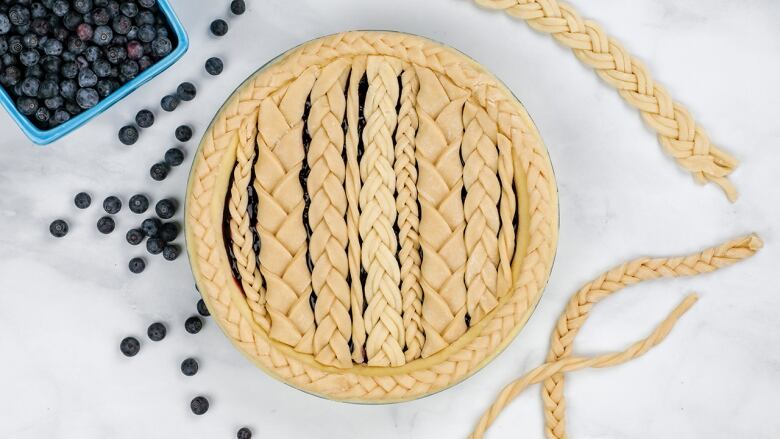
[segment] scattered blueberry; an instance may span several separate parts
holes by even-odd
[[[57,238],[64,237],[68,232],[68,225],[63,219],[58,219],[53,221],[50,225],[49,230],[52,235]]]
[[[150,169],[150,174],[153,179],[157,181],[161,181],[166,178],[170,168],[165,162],[161,162],[153,165]]]
[[[185,142],[189,141],[192,137],[192,130],[190,126],[186,125],[179,125],[175,130],[175,138],[181,142]]]
[[[164,157],[165,161],[168,165],[172,167],[179,166],[183,161],[184,155],[182,150],[174,147],[167,150]]]
[[[151,254],[155,255],[161,253],[165,247],[165,243],[162,239],[158,238],[148,238],[146,244],[147,251]]]
[[[175,110],[178,106],[180,101],[176,96],[171,95],[167,95],[161,99],[161,108],[167,112],[171,112]]]
[[[193,316],[188,318],[185,322],[185,329],[188,333],[192,334],[196,334],[202,329],[203,323],[200,317],[196,316]]]
[[[211,57],[206,61],[205,66],[206,71],[211,75],[215,76],[220,74],[223,70],[223,63],[221,59],[217,57]]]
[[[233,0],[230,5],[230,9],[233,14],[237,15],[241,15],[245,12],[246,8],[246,5],[244,0]]]
[[[142,258],[138,257],[135,257],[130,260],[128,265],[129,269],[132,273],[137,274],[143,272],[145,268],[145,262]]]
[[[91,204],[91,198],[89,194],[85,192],[80,192],[75,196],[74,201],[75,205],[80,209],[84,209],[88,208]]]
[[[181,372],[186,376],[193,376],[198,372],[199,366],[198,361],[193,358],[188,358],[181,362]]]
[[[217,19],[212,21],[210,25],[210,30],[213,35],[218,36],[224,36],[228,31],[228,23],[221,19]]]
[[[182,101],[190,101],[195,98],[196,94],[196,87],[192,83],[188,82],[182,82],[177,88],[177,93],[178,98]]]
[[[128,357],[133,357],[139,352],[140,348],[140,342],[136,338],[132,337],[126,337],[121,341],[120,345],[120,349],[123,354]]]
[[[150,339],[151,340],[156,342],[164,339],[167,333],[167,330],[164,324],[157,322],[150,325],[147,330],[147,334]]]
[[[151,237],[157,237],[162,225],[161,221],[157,218],[146,218],[142,223],[141,228],[145,235]]]
[[[131,125],[126,125],[128,126],[124,126],[119,130],[118,137],[121,143],[125,145],[131,145],[135,143],[138,139],[139,135],[138,131],[135,127]]]
[[[114,214],[118,213],[121,209],[122,205],[121,201],[118,197],[114,196],[108,196],[103,202],[103,207],[107,214]]]
[[[251,439],[252,437],[252,433],[250,429],[246,427],[243,427],[238,430],[236,435],[238,439]]]
[[[166,242],[170,242],[174,241],[177,237],[179,232],[179,226],[174,222],[167,222],[162,225],[159,231],[159,236],[162,240]]]
[[[203,299],[200,299],[197,303],[197,305],[196,305],[198,313],[202,316],[206,317],[210,316],[210,313]]]
[[[162,219],[169,219],[173,217],[176,211],[177,206],[175,201],[170,199],[162,199],[156,203],[155,207],[155,211],[158,217]]]
[[[115,228],[115,224],[114,219],[108,216],[104,216],[99,219],[97,223],[97,227],[100,232],[104,234],[110,234]]]
[[[163,256],[165,260],[172,261],[178,258],[180,251],[179,246],[174,244],[166,244],[163,249]]]
[[[209,407],[209,402],[205,397],[201,396],[196,396],[198,397],[193,398],[191,402],[190,407],[192,411],[195,415],[203,415],[208,411]]]
[[[154,116],[152,112],[148,110],[144,109],[138,112],[135,117],[135,120],[138,126],[142,128],[148,128],[152,126],[154,122]]]
[[[140,194],[136,194],[131,197],[128,204],[130,209],[133,213],[140,214],[144,213],[149,207],[149,202],[148,198],[144,195]]]
[[[143,241],[144,235],[143,231],[136,229],[130,229],[126,234],[126,239],[129,244],[134,245],[138,245]]]

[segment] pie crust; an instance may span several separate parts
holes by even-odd
[[[484,68],[457,51],[420,37],[393,32],[349,32],[313,40],[284,54],[253,74],[224,104],[205,133],[193,163],[186,198],[187,247],[196,282],[213,317],[231,341],[261,369],[296,388],[336,400],[359,402],[392,402],[412,399],[444,389],[470,376],[500,352],[522,328],[539,299],[548,277],[557,244],[558,213],[555,180],[546,150],[531,119],[516,98]]]

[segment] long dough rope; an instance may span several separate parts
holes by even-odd
[[[402,316],[406,343],[405,357],[407,362],[419,358],[424,341],[424,335],[421,324],[422,302],[422,289],[420,285],[420,275],[419,210],[417,202],[417,173],[415,153],[415,137],[418,126],[416,107],[416,97],[419,90],[419,82],[413,69],[407,63],[401,75],[401,86],[400,107],[398,115],[398,125],[396,133],[395,160],[396,185],[397,189],[396,204],[398,215],[399,258],[401,282],[400,290],[403,310]]]
[[[465,241],[468,256],[465,274],[465,281],[467,289],[467,311],[473,323],[481,319],[497,305],[498,249],[498,235],[500,224],[498,205],[501,194],[501,189],[498,177],[498,153],[496,145],[497,129],[496,123],[476,102],[466,101],[463,112],[463,121],[465,128],[462,146],[462,154],[464,162],[463,183],[467,192],[464,202],[464,212],[466,220]]]
[[[360,215],[359,198],[361,183],[360,170],[358,162],[358,146],[360,141],[358,129],[360,110],[359,91],[360,82],[365,72],[366,57],[362,56],[354,59],[352,65],[347,96],[346,116],[348,128],[345,144],[347,162],[346,166],[345,189],[348,207],[347,220],[348,242],[348,262],[351,281],[350,288],[350,295],[352,326],[352,357],[355,363],[361,364],[365,361],[364,346],[366,339],[366,331],[363,317],[364,297],[361,279],[361,257],[359,235],[359,219]]]
[[[255,138],[257,134],[257,116],[254,114],[244,120],[238,134],[239,145],[236,150],[237,154],[228,208],[231,217],[230,226],[230,233],[233,252],[237,265],[243,290],[255,321],[266,331],[270,328],[270,324],[265,306],[265,293],[260,272],[256,262],[256,257],[253,247],[253,240],[248,211],[248,193],[247,189],[250,183],[253,162],[255,157]]]
[[[676,320],[693,302],[690,297],[647,339],[635,344],[625,352],[593,358],[583,358],[571,357],[573,340],[595,304],[625,287],[644,281],[665,277],[689,276],[711,272],[752,256],[763,244],[756,235],[749,235],[691,255],[667,258],[640,258],[614,268],[587,284],[574,295],[559,319],[552,337],[550,352],[546,362],[504,388],[496,400],[482,417],[470,437],[481,438],[505,407],[527,386],[544,381],[542,392],[547,423],[546,434],[549,439],[562,439],[566,437],[564,424],[565,412],[565,403],[563,395],[563,372],[589,367],[606,367],[622,363],[641,355],[662,340],[669,331]]]
[[[396,259],[397,241],[393,228],[396,217],[394,194],[395,188],[393,133],[397,123],[395,108],[399,95],[397,77],[400,72],[400,62],[396,59],[370,56],[367,61],[368,88],[364,110],[366,119],[366,126],[363,134],[365,149],[360,166],[363,183],[360,193],[360,234],[362,239],[361,258],[367,274],[364,290],[368,305],[364,315],[366,330],[368,335],[366,348],[369,365],[382,366],[400,366],[406,362],[403,352],[404,332],[401,314],[402,306],[399,287],[400,279],[400,269]]]
[[[342,125],[346,104],[344,92],[350,65],[342,58],[323,68],[311,91],[311,107],[308,120],[308,127],[311,137],[307,158],[310,169],[307,183],[311,201],[309,209],[309,224],[312,229],[309,246],[310,256],[313,264],[312,273],[312,286],[317,298],[314,310],[317,327],[314,336],[314,351],[316,360],[323,364],[347,368],[353,366],[348,342],[351,336],[350,303],[350,292],[347,280],[349,268],[346,251],[348,237],[346,219],[347,202],[344,187],[346,170],[342,154],[344,146],[344,134]]]
[[[559,42],[572,49],[577,58],[595,70],[600,77],[615,88],[627,103],[639,110],[644,120],[658,135],[659,141],[667,153],[676,159],[679,165],[693,174],[696,181],[700,183],[712,182],[720,186],[730,201],[736,201],[737,192],[727,177],[737,165],[737,160],[711,143],[703,128],[698,126],[686,108],[674,100],[663,87],[654,81],[642,63],[627,52],[618,42],[607,35],[597,23],[583,20],[573,7],[555,0],[474,0],[479,6],[504,11],[511,16],[525,20],[534,30],[550,34]]]
[[[307,265],[306,254],[307,248],[306,233],[302,220],[304,206],[303,191],[299,181],[304,155],[302,136],[304,104],[315,80],[315,68],[309,68],[282,92],[262,101],[259,111],[260,138],[258,142],[258,156],[255,171],[258,188],[258,208],[263,214],[258,216],[257,228],[262,244],[260,252],[261,271],[267,283],[266,303],[271,319],[270,337],[292,346],[299,352],[313,353],[314,317],[309,302],[311,290],[311,277]]]
[[[419,174],[418,183],[419,201],[421,206],[420,239],[423,254],[421,269],[424,298],[422,312],[422,321],[426,337],[421,357],[427,357],[441,350],[460,337],[467,330],[466,319],[466,287],[464,279],[466,260],[466,251],[464,239],[465,221],[461,196],[463,173],[460,156],[461,141],[463,133],[462,109],[467,93],[453,84],[445,77],[439,76],[429,69],[417,67],[416,71],[420,81],[420,90],[417,103],[419,120],[419,127],[416,139]]]

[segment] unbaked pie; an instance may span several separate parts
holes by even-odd
[[[547,280],[556,246],[558,213],[554,176],[539,134],[521,104],[500,82],[464,54],[417,36],[387,32],[350,32],[317,39],[291,50],[252,75],[225,103],[204,135],[192,167],[186,203],[187,245],[197,284],[213,316],[234,344],[265,371],[300,389],[338,400],[377,402],[408,400],[448,387],[477,371],[509,343],[530,315]]]

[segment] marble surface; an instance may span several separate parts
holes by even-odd
[[[742,197],[731,205],[714,186],[699,187],[661,151],[652,133],[620,98],[556,42],[501,14],[479,9],[467,0],[395,1],[390,2],[249,0],[245,16],[230,19],[230,33],[220,40],[207,35],[211,19],[227,15],[227,1],[172,1],[191,37],[191,49],[179,63],[72,135],[45,148],[31,145],[4,112],[0,119],[0,438],[230,438],[241,424],[250,426],[260,438],[360,437],[383,438],[464,437],[503,384],[544,360],[552,326],[568,298],[579,286],[615,263],[643,254],[663,255],[692,251],[751,231],[761,234],[767,245],[754,259],[709,276],[644,284],[600,304],[575,344],[577,353],[593,354],[622,348],[645,334],[689,291],[701,292],[701,300],[662,345],[643,358],[620,367],[572,374],[566,390],[572,438],[655,437],[780,438],[777,402],[780,391],[780,295],[778,289],[780,194],[777,173],[780,164],[777,73],[780,66],[780,3],[772,0],[696,0],[574,1],[583,14],[598,21],[640,58],[677,99],[685,103],[717,143],[742,160],[732,178]],[[218,107],[240,81],[272,57],[311,38],[348,29],[391,29],[428,36],[462,50],[497,74],[525,104],[546,140],[558,179],[561,213],[560,244],[551,279],[537,310],[517,339],[483,371],[453,389],[410,403],[382,406],[347,405],[319,399],[288,387],[263,374],[236,352],[211,320],[197,337],[184,332],[183,321],[195,312],[196,293],[185,256],[172,263],[154,257],[143,276],[129,274],[127,259],[143,252],[124,243],[124,231],[140,221],[125,208],[117,217],[119,231],[104,237],[95,228],[102,198],[116,193],[125,201],[135,193],[182,198],[187,178],[186,163],[161,184],[149,180],[148,169],[175,141],[172,128],[186,122],[200,135]],[[543,437],[539,391],[535,386],[510,406],[491,431],[489,437]],[[131,149],[117,144],[116,130],[144,106],[156,110],[159,119]],[[198,84],[198,97],[172,114],[159,114],[158,100],[184,79]],[[119,353],[118,340],[131,333],[144,341],[140,355],[128,360]],[[218,79],[208,77],[201,65],[212,54],[225,58],[226,70]],[[166,322],[170,335],[161,343],[152,343],[143,335],[152,321]],[[69,220],[72,232],[63,240],[48,236],[48,223],[59,216]],[[211,411],[198,418],[189,411],[189,400],[199,393],[211,398]],[[201,370],[195,377],[183,377],[178,363],[188,355],[200,359]],[[83,213],[72,206],[73,195],[83,189],[93,194],[94,206]],[[188,164],[197,141],[186,144]]]

